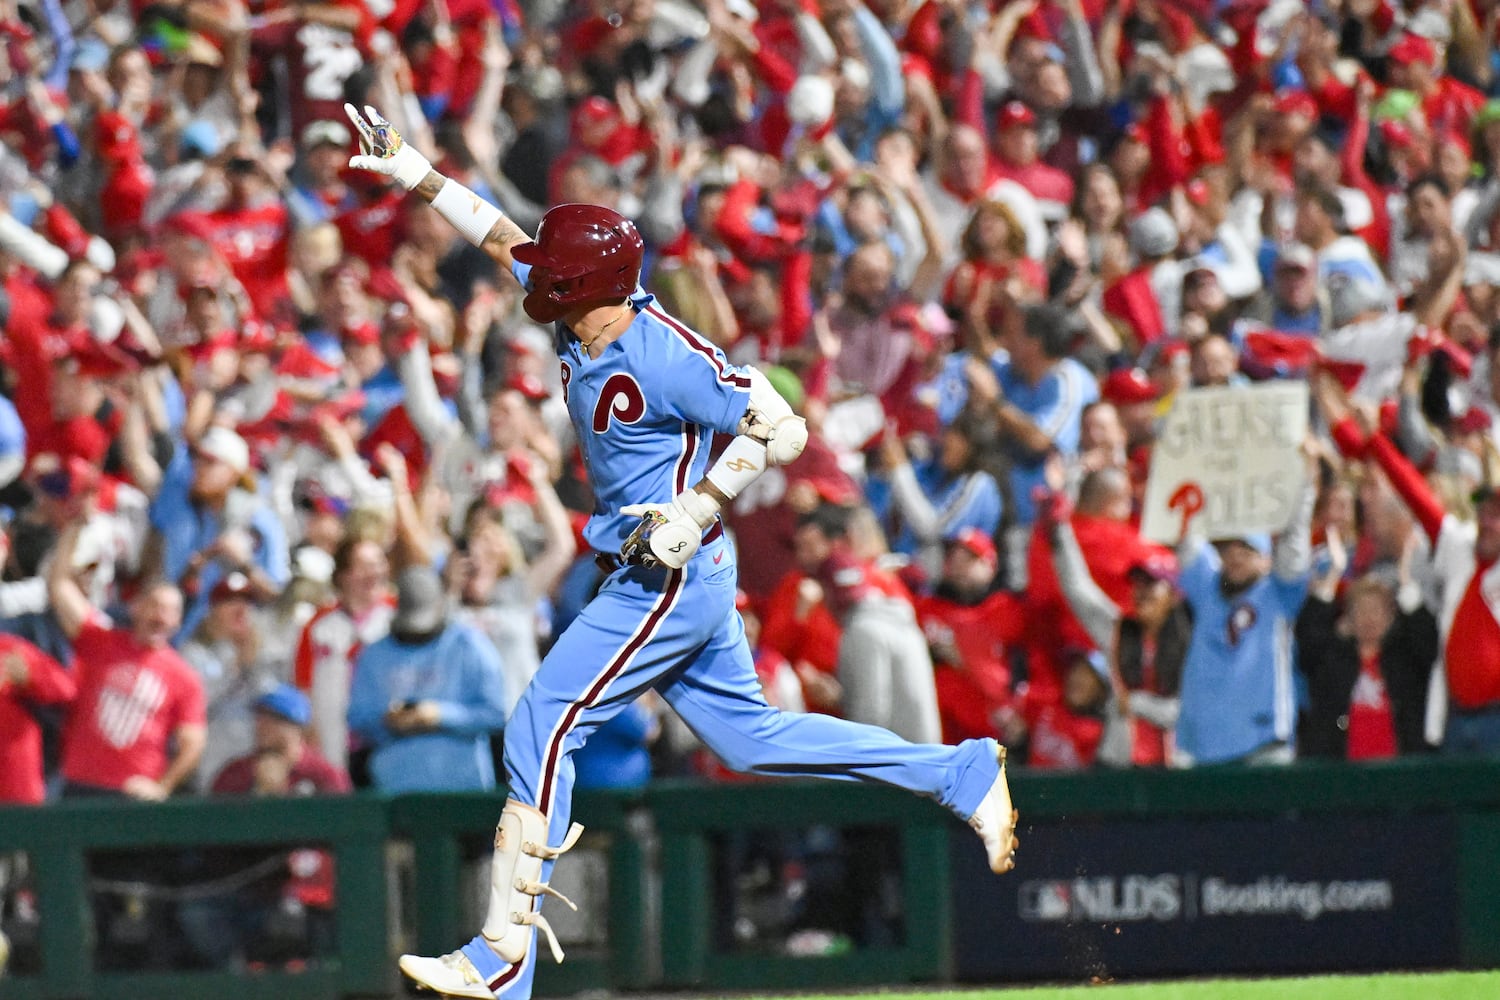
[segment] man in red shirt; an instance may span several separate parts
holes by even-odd
[[[1018,733],[1007,730],[1015,716],[1008,651],[1021,642],[1025,632],[1024,602],[1009,591],[992,591],[999,556],[991,537],[971,526],[959,532],[948,547],[937,592],[916,601],[918,619],[931,650],[944,743],[954,744],[968,738],[995,737],[1010,744]]]
[[[226,876],[268,857],[284,856],[286,865],[231,896],[217,896],[187,903],[179,916],[198,956],[219,967],[239,956],[251,961],[306,959],[320,940],[329,940],[335,885],[333,859],[326,850],[310,846],[253,851],[238,848],[221,856]],[[312,712],[306,694],[285,683],[262,694],[254,703],[255,750],[226,764],[212,782],[213,795],[280,797],[347,794],[351,789],[349,778],[306,743],[306,729]]]
[[[1442,597],[1438,618],[1441,658],[1449,705],[1442,745],[1446,752],[1493,753],[1500,750],[1500,489],[1493,482],[1482,484],[1472,497],[1476,519],[1466,522],[1449,513],[1423,477],[1385,432],[1367,432],[1354,416],[1346,393],[1332,375],[1320,371],[1313,381],[1317,401],[1339,450],[1350,458],[1371,458],[1378,464],[1431,543],[1431,567],[1439,583]],[[1434,715],[1429,712],[1427,738],[1437,737]]]
[[[1132,492],[1128,474],[1120,468],[1106,468],[1089,473],[1081,483],[1073,525],[1093,579],[1117,605],[1128,612],[1132,609],[1130,571],[1149,549],[1132,523]],[[1059,656],[1065,648],[1092,650],[1093,642],[1064,599],[1053,564],[1050,545],[1045,530],[1038,529],[1032,537],[1028,554],[1028,588],[1026,594],[1030,697],[1043,702],[1060,697],[1065,664]]]
[[[291,321],[287,313],[290,303],[286,274],[291,231],[289,214],[252,151],[242,148],[231,151],[224,168],[229,195],[224,204],[203,218],[213,235],[212,246],[229,265],[235,277],[243,286],[259,319]]]
[[[0,804],[41,804],[45,798],[41,727],[29,709],[29,704],[56,704],[72,701],[77,691],[75,678],[52,658],[30,643],[15,636],[0,634]]]
[[[89,602],[73,573],[73,553],[82,517],[75,519],[60,537],[48,576],[49,592],[59,625],[74,647],[79,696],[65,728],[62,769],[66,796],[110,795],[157,802],[168,797],[195,769],[205,742],[205,704],[201,679],[169,644],[181,625],[183,609],[182,594],[170,583],[158,582],[145,585],[130,606],[131,628],[117,628]]]
[[[1036,115],[1026,104],[1013,100],[1003,106],[998,116],[996,138],[998,175],[1016,182],[1029,191],[1042,205],[1044,212],[1055,219],[1066,214],[1074,193],[1074,182],[1068,174],[1041,161]]]
[[[1427,123],[1434,133],[1452,131],[1468,135],[1474,117],[1485,102],[1484,94],[1443,73],[1435,48],[1430,40],[1408,33],[1389,50],[1388,59],[1390,81],[1393,87],[1410,90],[1419,96]]]

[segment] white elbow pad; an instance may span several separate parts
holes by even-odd
[[[751,383],[749,405],[739,427],[739,432],[765,443],[768,464],[785,465],[796,459],[804,449],[808,438],[805,420],[794,413],[791,407],[757,368],[750,366],[748,370]]]

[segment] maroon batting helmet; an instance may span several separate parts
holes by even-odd
[[[554,207],[543,216],[535,242],[516,245],[511,250],[515,260],[532,266],[531,289],[522,303],[529,317],[540,323],[553,323],[578,306],[622,300],[637,289],[644,253],[644,242],[633,223],[621,214],[598,205],[567,204]]]

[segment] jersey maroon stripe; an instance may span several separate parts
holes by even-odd
[[[544,815],[548,814],[555,781],[555,774],[562,743],[584,709],[593,705],[614,678],[619,674],[634,655],[648,640],[675,604],[683,585],[684,574],[680,571],[669,571],[667,587],[653,609],[583,696],[571,704],[549,740],[544,758],[542,781],[537,807]]]
[[[698,444],[698,435],[694,425],[684,422],[683,429],[685,444],[677,465],[674,480],[675,489],[674,496],[681,493],[687,489],[689,485],[688,480]]]
[[[728,371],[712,346],[706,343],[681,323],[652,305],[647,307],[646,311],[675,331],[688,347],[703,356],[713,365],[720,381],[747,390],[751,387],[750,379]]]

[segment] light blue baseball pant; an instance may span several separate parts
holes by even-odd
[[[732,769],[761,775],[802,776],[888,784],[932,798],[967,820],[998,776],[997,744],[992,740],[970,740],[956,746],[912,744],[883,729],[823,715],[779,712],[764,701],[741,619],[734,606],[737,578],[730,544],[723,537],[705,545],[683,571],[629,567],[616,570],[548,653],[506,726],[504,756],[511,796],[547,814],[552,844],[561,843],[571,822],[572,756],[595,730],[649,688],[656,688],[704,744]],[[498,983],[501,995],[522,1000],[530,996],[537,942],[534,937],[526,961]],[[542,881],[550,877],[551,861],[544,863]]]

